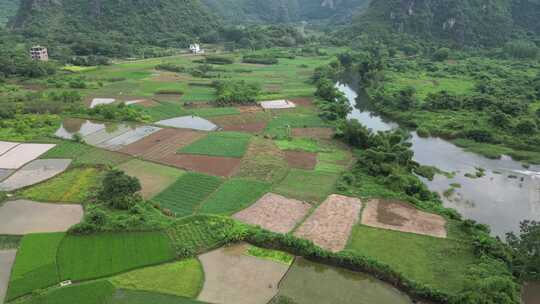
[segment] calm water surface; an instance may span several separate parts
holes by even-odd
[[[477,154],[465,151],[448,141],[436,137],[422,138],[412,131],[411,136],[412,148],[415,154],[414,159],[421,164],[435,166],[439,169],[456,174],[451,178],[437,174],[433,181],[424,180],[430,189],[441,194],[445,206],[455,208],[465,217],[489,225],[494,235],[504,236],[507,231],[519,231],[519,222],[526,219],[540,220],[540,166],[535,166],[525,169],[520,162],[514,161],[509,157],[504,156],[500,159],[495,160],[487,158]],[[385,131],[399,127],[396,123],[384,119],[369,110],[367,97],[363,95],[358,95],[352,87],[342,84],[336,85],[348,98],[354,109],[348,118],[358,120],[369,128],[375,131]],[[484,177],[473,179],[465,177],[466,173],[476,173],[476,167],[484,168],[487,172]],[[450,196],[446,197],[442,194],[451,187],[451,184],[461,185]]]

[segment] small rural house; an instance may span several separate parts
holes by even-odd
[[[38,45],[36,46],[35,46],[30,49],[30,53],[31,57],[33,60],[48,61],[48,53],[47,48]]]
[[[189,48],[191,52],[191,53],[196,54],[200,54],[204,53],[204,52],[203,48],[202,50],[199,44],[195,43],[196,44],[190,44]]]

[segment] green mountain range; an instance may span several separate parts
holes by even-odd
[[[444,41],[459,45],[498,46],[512,38],[516,33],[526,34],[526,32],[540,33],[540,26],[537,18],[540,14],[540,1],[536,0],[430,0],[373,0],[366,11],[355,16],[351,26],[345,30],[352,36],[362,33],[378,34],[387,32],[404,33],[432,41]]]

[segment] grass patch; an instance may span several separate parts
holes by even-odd
[[[465,275],[469,266],[477,262],[471,245],[465,242],[430,237],[407,233],[379,229],[358,225],[353,230],[347,249],[357,253],[371,257],[390,266],[410,279],[414,280],[447,292],[456,293],[462,290],[466,283]]]
[[[351,160],[351,156],[345,151],[336,149],[330,152],[323,152],[318,154],[318,159],[317,164],[314,171],[318,171],[332,173],[340,173],[346,170],[347,166]]]
[[[281,138],[290,136],[291,129],[294,128],[324,127],[329,127],[328,123],[326,123],[315,113],[285,113],[276,117],[270,121],[265,130],[266,134],[276,137]]]
[[[136,104],[130,105],[139,109],[144,113],[149,116],[150,116],[152,121],[158,121],[170,118],[187,115],[189,113],[177,103],[169,102],[159,102],[159,105],[151,107],[145,107],[141,105]]]
[[[20,193],[21,196],[35,201],[54,202],[60,202],[83,203],[90,197],[94,190],[98,188],[103,178],[103,173],[100,169],[88,167],[78,167],[70,170],[54,178],[43,183],[25,190]]]
[[[133,159],[122,164],[118,168],[127,174],[138,178],[141,184],[143,197],[147,199],[154,196],[172,184],[181,176],[186,173],[185,171],[175,168],[137,159]]]
[[[205,304],[205,303],[192,299],[170,295],[142,291],[128,290],[117,290],[112,299],[108,304],[174,304]]]
[[[169,209],[179,216],[186,216],[194,213],[201,202],[219,187],[222,182],[221,178],[198,173],[189,172],[180,177],[173,184],[153,198],[153,201],[157,202],[164,208]]]
[[[172,241],[173,246],[176,252],[179,257],[191,256],[195,254],[204,252],[221,246],[228,243],[230,237],[233,237],[239,233],[235,228],[239,227],[239,224],[231,218],[218,216],[204,215],[194,215],[179,220],[167,229],[167,233]]]
[[[276,140],[275,142],[278,147],[282,150],[303,151],[316,153],[319,152],[326,151],[329,149],[324,149],[319,145],[317,141],[307,138],[294,138],[286,140]]]
[[[232,107],[220,107],[218,108],[203,108],[195,109],[191,111],[194,115],[202,117],[213,117],[217,116],[234,115],[239,115],[240,111],[236,108]]]
[[[282,156],[280,151],[274,143],[273,141],[257,137],[254,137],[246,154],[242,161],[237,177],[248,178],[273,183],[280,181],[285,177],[289,169],[288,165]]]
[[[338,177],[338,175],[336,174],[319,171],[312,171],[297,169],[291,169],[283,181],[274,188],[274,192],[281,194],[287,197],[293,198],[310,202],[322,202],[333,190]]]
[[[98,281],[74,285],[66,287],[54,289],[43,294],[39,294],[35,296],[20,302],[22,304],[70,304],[74,303],[81,304],[99,304],[110,303],[110,301],[114,292],[114,286],[107,281],[101,280],[103,281]]]
[[[235,157],[239,158],[245,155],[251,136],[251,135],[243,133],[233,132],[215,132],[213,133],[209,133],[206,137],[202,138],[191,144],[178,150],[179,153],[193,154],[214,156],[231,157]]]
[[[110,279],[110,280],[117,288],[148,291],[187,297],[194,298],[198,295],[202,287],[204,280],[204,275],[202,267],[200,263],[196,258],[189,259],[162,265],[140,269],[116,276]]]
[[[62,242],[58,251],[58,264],[61,277],[62,280],[76,280],[74,281],[93,279],[111,275],[141,267],[162,263],[173,259],[173,252],[171,248],[170,241],[164,233],[156,232],[140,232],[138,233],[105,233],[83,236],[68,235]]]
[[[257,247],[253,246],[249,246],[247,249],[245,254],[247,255],[270,260],[288,265],[292,264],[294,260],[294,256],[291,255],[285,252]]]
[[[69,141],[63,141],[44,154],[39,158],[46,159],[51,159],[62,158],[73,159],[72,166],[85,165],[101,165],[114,166],[126,161],[131,157],[123,154],[96,148],[85,144]]]
[[[203,202],[200,211],[204,213],[225,214],[231,214],[235,212],[248,207],[263,195],[270,190],[270,184],[258,181],[243,179],[231,179],[222,184],[216,191],[209,196],[207,200]]]
[[[18,249],[19,245],[21,238],[20,236],[4,235],[0,235],[0,250]]]
[[[64,233],[50,233],[46,234],[34,234],[26,235],[21,241],[13,267],[6,299],[9,301],[36,290],[51,286],[59,282],[59,275],[57,271],[57,264],[56,262],[57,250],[61,242],[65,235]]]

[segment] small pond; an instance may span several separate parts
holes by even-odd
[[[197,116],[184,116],[163,120],[156,122],[157,125],[169,127],[191,129],[205,131],[213,131],[218,129],[218,126],[211,122],[207,120]]]
[[[406,304],[413,303],[408,296],[391,286],[370,276],[365,274],[328,266],[311,262],[302,258],[298,258],[292,266],[286,276],[281,282],[279,288],[279,294],[290,298],[299,304],[326,304],[330,303],[351,304]]]
[[[445,206],[455,208],[466,218],[472,219],[490,226],[494,235],[504,236],[509,231],[519,232],[519,223],[524,219],[540,220],[540,166],[532,166],[525,170],[521,163],[513,160],[509,157],[503,157],[499,159],[489,159],[480,155],[466,151],[443,139],[434,137],[426,138],[419,137],[415,132],[411,132],[412,148],[415,154],[414,159],[424,165],[430,165],[455,175],[449,177],[437,175],[433,181],[424,180],[430,189],[441,194]],[[396,123],[386,120],[369,110],[369,100],[365,94],[357,94],[354,87],[338,83],[337,87],[346,95],[354,109],[349,118],[358,120],[363,124],[375,131],[385,131],[399,127]],[[485,176],[478,178],[465,177],[466,173],[475,174],[477,166],[485,169]],[[449,191],[453,184],[453,190]]]

